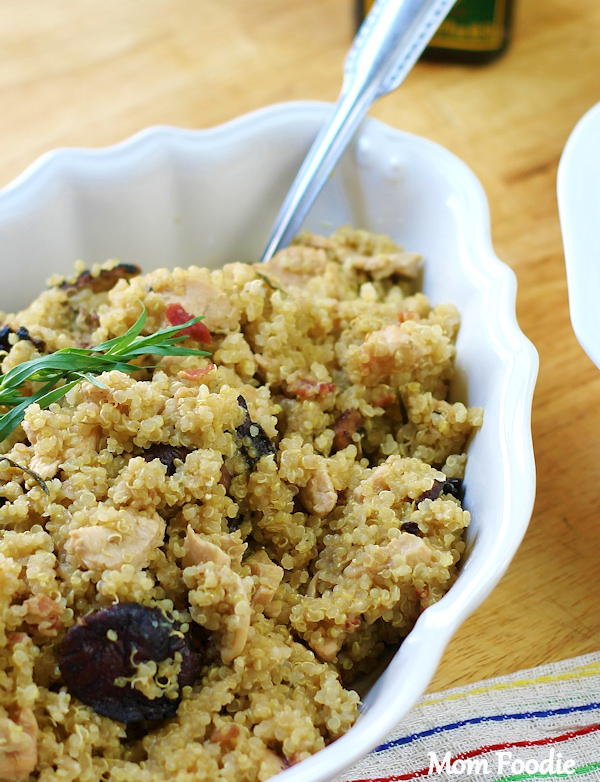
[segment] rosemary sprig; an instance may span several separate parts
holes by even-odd
[[[131,362],[144,355],[182,356],[209,356],[206,351],[183,347],[179,343],[186,339],[186,335],[180,335],[181,331],[199,321],[202,317],[192,318],[186,323],[162,329],[148,336],[140,336],[147,318],[145,307],[136,322],[125,334],[88,349],[76,348],[64,348],[47,355],[19,364],[0,377],[0,405],[11,409],[0,415],[0,442],[4,440],[23,419],[28,406],[36,401],[43,410],[61,398],[84,378],[102,388],[106,386],[96,377],[104,372],[114,370],[130,373],[146,368],[155,368],[159,366],[141,367]],[[36,389],[31,387],[31,383],[43,384]]]

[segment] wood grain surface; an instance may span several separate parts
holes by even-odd
[[[600,98],[600,4],[594,0],[518,0],[512,47],[499,61],[485,67],[419,63],[399,91],[381,100],[370,113],[385,122],[439,142],[463,159],[478,175],[489,197],[495,251],[516,273],[518,280],[518,320],[540,354],[540,373],[534,402],[533,429],[538,475],[537,500],[529,531],[505,577],[484,604],[468,619],[448,647],[430,689],[440,689],[600,649],[600,437],[600,374],[578,345],[570,326],[564,263],[556,200],[556,171],[561,151],[576,121]],[[352,0],[0,0],[0,188],[48,150],[65,146],[97,147],[115,143],[152,124],[164,124],[192,128],[210,127],[272,102],[303,99],[334,100],[339,90],[344,57],[353,35]]]

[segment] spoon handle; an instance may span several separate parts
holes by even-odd
[[[281,247],[286,246],[294,236],[312,204],[373,102],[400,85],[454,4],[457,0],[377,0],[361,26],[346,58],[341,92],[327,120],[317,135],[284,201],[273,227],[261,260],[266,261]]]

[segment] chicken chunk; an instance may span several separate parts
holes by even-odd
[[[304,288],[315,276],[324,272],[327,262],[327,257],[324,250],[298,245],[290,245],[273,256],[268,262],[254,265],[255,267],[268,276],[272,276],[285,287]]]
[[[14,715],[0,718],[0,780],[19,780],[33,772],[37,763],[37,740],[38,726],[33,711],[29,708],[17,709]]]
[[[320,518],[325,518],[335,507],[338,500],[338,496],[331,478],[326,468],[326,463],[324,459],[320,461],[319,468],[314,470],[308,480],[306,486],[300,489],[299,494],[301,500],[304,506],[309,513]]]
[[[258,606],[264,608],[271,603],[276,591],[284,576],[284,570],[278,565],[272,562],[265,552],[258,552],[247,559],[247,563],[250,568],[252,574],[257,580],[252,594],[251,603],[254,607]]]
[[[189,526],[186,532],[185,545],[185,553],[182,563],[186,567],[208,562],[213,562],[221,567],[231,567],[231,559],[223,550],[198,534]]]
[[[374,576],[382,570],[392,569],[400,564],[404,563],[413,569],[419,562],[428,566],[432,564],[432,551],[422,539],[409,533],[401,533],[398,537],[393,539],[384,546],[370,546],[362,552],[344,569],[343,575],[351,579],[358,579],[365,573]]]
[[[370,333],[358,350],[349,357],[348,372],[353,381],[361,382],[370,387],[385,384],[393,386],[401,386],[412,380],[426,384],[428,390],[435,388],[439,378],[449,371],[454,353],[454,348],[447,336],[443,334],[440,326],[413,320],[406,320],[401,323],[393,323]]]
[[[97,523],[72,530],[69,535],[67,548],[79,561],[85,569],[100,573],[105,570],[118,570],[125,564],[132,564],[135,568],[146,564],[150,555],[163,541],[165,530],[165,522],[156,514],[150,517],[137,514],[126,509],[101,508],[96,515]]]
[[[422,255],[416,253],[399,250],[393,253],[380,253],[372,256],[357,254],[348,255],[344,263],[352,269],[366,272],[373,280],[379,280],[396,275],[412,279],[417,276]]]
[[[100,427],[89,427],[87,434],[81,431],[75,432],[51,432],[54,438],[60,437],[62,441],[62,450],[58,454],[55,450],[49,450],[48,432],[45,427],[39,428],[33,424],[32,420],[26,415],[22,425],[33,448],[33,455],[29,466],[31,470],[44,480],[52,479],[57,473],[60,467],[69,459],[76,459],[85,453],[97,451],[101,435]],[[45,416],[51,416],[47,412]]]
[[[61,626],[60,617],[62,610],[60,603],[44,594],[32,596],[24,601],[23,605],[28,610],[25,616],[25,620],[28,624],[37,626],[37,631],[40,635],[48,637],[56,636]]]
[[[194,316],[203,316],[202,324],[211,332],[220,333],[234,331],[238,324],[238,316],[237,311],[226,294],[210,283],[197,278],[190,273],[186,278],[184,295],[176,295],[167,291],[163,294],[166,304],[172,303],[181,305],[185,311]]]
[[[192,618],[200,624],[215,624],[221,637],[220,647],[221,659],[226,664],[230,663],[244,651],[250,627],[251,607],[249,596],[250,580],[246,578],[247,584],[231,567],[231,558],[217,546],[196,533],[188,526],[186,536],[184,562],[186,566],[185,581],[191,591],[188,596],[190,601]]]

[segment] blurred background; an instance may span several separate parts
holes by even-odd
[[[481,180],[489,198],[493,241],[498,256],[515,270],[519,282],[517,310],[520,325],[540,352],[541,368],[535,401],[533,425],[538,469],[538,497],[529,533],[502,583],[453,639],[431,689],[438,689],[600,649],[600,588],[596,584],[600,532],[597,518],[600,493],[600,377],[575,340],[569,321],[565,273],[556,200],[556,172],[561,151],[576,121],[600,99],[600,4],[595,0],[517,0],[510,46],[497,60],[483,66],[421,61],[398,91],[377,103],[370,113],[388,124],[436,140],[464,160]],[[114,144],[152,124],[205,129],[276,101],[334,100],[339,92],[344,58],[356,28],[353,0],[20,0],[0,0],[0,187],[6,185],[45,152],[63,146],[96,147]],[[11,260],[2,257],[0,236],[0,268]]]

